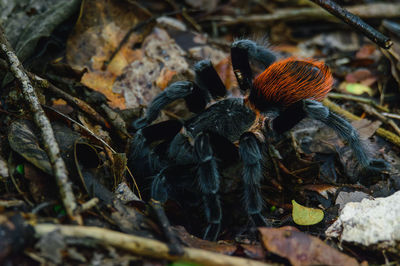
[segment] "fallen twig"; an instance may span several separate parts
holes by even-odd
[[[153,212],[157,218],[157,220],[164,233],[165,236],[168,242],[169,252],[172,255],[183,255],[184,252],[182,246],[179,241],[175,233],[172,231],[170,223],[166,215],[163,207],[160,202],[153,199],[149,200],[149,204]]]
[[[43,110],[30,81],[23,67],[5,36],[2,26],[0,24],[0,52],[9,65],[9,68],[20,85],[22,90],[24,99],[28,104],[30,109],[33,114],[33,118],[35,123],[39,129],[43,143],[44,148],[49,158],[58,187],[59,187],[60,195],[67,213],[71,220],[75,221],[80,224],[82,224],[82,218],[76,211],[78,206],[73,193],[71,184],[68,179],[68,173],[64,162],[60,154],[60,150],[55,138],[53,130],[50,123]]]
[[[362,104],[364,110],[371,115],[372,115],[378,118],[379,120],[393,128],[397,135],[400,135],[400,129],[395,122],[391,119],[378,112],[376,109],[366,104]]]
[[[400,120],[400,115],[398,114],[388,113],[384,112],[381,114],[387,117],[398,120]]]
[[[97,227],[76,226],[47,224],[36,224],[34,228],[37,236],[40,237],[53,231],[57,230],[65,237],[88,238],[93,240],[98,244],[106,246],[111,246],[131,252],[135,254],[152,258],[156,258],[165,259],[173,261],[177,260],[196,263],[203,265],[228,265],[247,266],[270,265],[270,264],[244,258],[229,256],[204,250],[193,248],[183,248],[183,256],[178,256],[169,254],[169,249],[167,245],[159,241],[142,237],[127,234]]]
[[[31,80],[37,83],[41,88],[49,90],[53,93],[59,97],[63,99],[70,104],[78,108],[87,114],[96,121],[103,125],[107,127],[109,127],[109,126],[106,120],[90,106],[85,102],[78,98],[72,96],[62,90],[58,88],[47,80],[40,77],[32,73],[28,72],[27,73],[28,75]]]
[[[336,113],[343,116],[349,120],[355,121],[360,120],[362,119],[348,111],[343,109],[337,105],[326,98],[325,100],[324,98],[323,104]],[[394,144],[400,147],[400,137],[397,135],[389,131],[382,128],[378,128],[376,131],[377,134],[382,137]]]
[[[389,110],[388,108],[381,105],[380,105],[373,100],[371,99],[353,95],[337,93],[332,93],[332,92],[328,94],[328,97],[334,99],[349,100],[358,102],[368,104],[380,110],[380,111],[389,112]]]
[[[367,37],[378,45],[383,48],[388,49],[394,44],[390,39],[390,38],[384,35],[363,21],[361,18],[345,9],[340,6],[333,1],[329,0],[310,0],[317,4],[349,25],[362,33]]]
[[[271,14],[255,15],[250,15],[233,17],[229,16],[213,16],[207,17],[207,20],[216,21],[221,21],[218,26],[227,25],[233,25],[243,23],[251,24],[254,23],[273,23],[280,20],[291,21],[302,20],[306,18],[309,19],[321,19],[338,21],[338,18],[326,11],[319,8],[288,8],[286,9],[281,9]],[[363,19],[386,18],[396,18],[400,17],[400,3],[373,3],[375,4],[355,5],[347,8],[347,10]]]

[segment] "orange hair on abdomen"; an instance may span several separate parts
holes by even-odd
[[[256,107],[264,102],[267,103],[272,103],[284,106],[288,106],[303,99],[311,99],[321,101],[331,89],[333,84],[333,78],[330,69],[322,62],[310,59],[304,59],[288,58],[275,62],[262,73],[256,77],[253,83],[253,87],[251,92],[250,99]]]

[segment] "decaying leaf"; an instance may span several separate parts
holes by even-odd
[[[269,251],[283,257],[288,259],[293,266],[304,265],[359,265],[355,259],[348,256],[331,247],[316,237],[310,236],[292,227],[283,227],[281,228],[259,228],[264,246]]]
[[[371,121],[366,119],[362,119],[362,120],[353,121],[352,124],[357,130],[361,139],[365,140],[373,136],[378,128],[381,126],[382,122],[378,120],[376,121]]]
[[[148,14],[139,9],[120,1],[110,1],[102,0],[100,1],[83,1],[83,5],[81,9],[81,15],[74,30],[67,43],[67,59],[69,64],[76,69],[82,70],[86,68],[88,72],[82,77],[82,83],[87,86],[103,93],[111,103],[113,107],[125,108],[125,101],[123,96],[112,91],[112,86],[116,78],[128,64],[142,56],[141,49],[132,49],[134,44],[142,41],[142,36],[132,33],[128,40],[104,69],[105,63],[109,60],[111,56],[130,29],[140,22],[148,18]]]
[[[47,155],[45,151],[39,146],[39,141],[34,132],[34,127],[33,123],[27,120],[16,120],[11,124],[8,136],[8,138],[11,148],[23,157],[28,161],[40,169],[48,174],[52,175],[52,168]]]
[[[125,97],[126,107],[130,108],[148,104],[154,97],[164,89],[175,75],[182,74],[189,70],[189,66],[185,59],[186,52],[178,46],[174,40],[169,36],[168,32],[163,29],[156,27],[150,35],[146,37],[140,49],[144,56],[139,60],[134,61],[125,68],[122,73],[117,79],[113,85],[113,91],[119,93]]]
[[[322,210],[318,209],[305,207],[299,204],[294,200],[292,200],[293,207],[292,214],[293,220],[296,224],[301,225],[313,225],[318,223],[323,220],[324,216],[324,214]]]

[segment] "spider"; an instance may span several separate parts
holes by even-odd
[[[209,59],[194,64],[195,81],[178,81],[169,86],[150,102],[145,116],[135,121],[133,126],[138,130],[132,141],[129,161],[137,173],[151,169],[146,175],[154,175],[151,187],[151,197],[162,202],[168,199],[174,186],[185,187],[194,193],[192,197],[201,199],[208,225],[204,234],[205,239],[216,240],[220,230],[222,217],[221,202],[219,194],[220,186],[220,168],[222,164],[237,161],[228,157],[237,154],[242,162],[242,184],[244,208],[255,225],[261,226],[267,225],[261,213],[263,205],[260,183],[264,176],[263,165],[268,159],[263,151],[269,145],[277,141],[283,133],[289,130],[307,116],[320,121],[336,131],[339,136],[347,141],[361,167],[373,172],[378,172],[386,169],[387,165],[383,160],[370,158],[365,151],[356,131],[349,122],[332,112],[320,102],[332,88],[333,78],[329,68],[324,63],[314,60],[289,58],[280,60],[268,49],[250,40],[237,40],[231,44],[231,56],[232,66],[241,91],[244,96],[240,98],[226,97],[228,92]],[[155,124],[151,124],[167,104],[182,98],[186,101],[187,108],[195,114],[186,121],[170,120]],[[265,67],[265,71],[254,78],[250,65],[249,60],[256,61]],[[146,167],[137,162],[144,160],[148,163]]]

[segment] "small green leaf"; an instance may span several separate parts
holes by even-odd
[[[181,261],[177,261],[176,262],[172,262],[172,263],[168,265],[170,266],[200,266],[200,264],[189,262]]]
[[[299,204],[294,200],[292,200],[293,209],[292,210],[292,214],[293,220],[296,224],[301,225],[313,225],[318,223],[322,221],[324,217],[324,214],[322,210],[318,209],[305,207]]]
[[[20,164],[16,166],[16,170],[19,174],[24,175],[24,165],[22,164]]]
[[[366,93],[370,96],[372,96],[373,93],[371,88],[365,85],[358,83],[346,83],[345,88],[346,91],[352,94],[356,95],[360,95],[364,93]]]
[[[54,207],[54,211],[59,215],[65,216],[66,214],[66,212],[62,205],[55,205]]]

